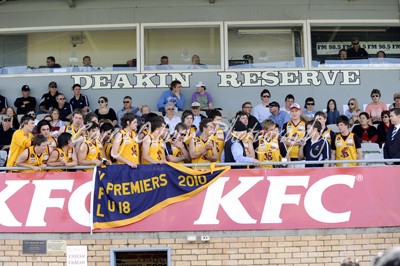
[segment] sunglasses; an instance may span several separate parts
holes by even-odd
[[[308,103],[305,105],[309,105],[312,106],[316,104],[312,103]]]
[[[348,103],[349,107],[351,105],[354,105],[354,103]]]
[[[31,116],[35,116],[35,113],[28,113],[27,115]]]
[[[180,133],[181,136],[186,136],[186,133]]]
[[[358,43],[360,42],[354,42],[351,44],[356,45],[360,44]]]
[[[99,100],[98,103],[105,103],[105,101],[101,100]]]
[[[5,119],[2,121],[7,122],[11,122],[11,119]]]
[[[59,100],[65,100],[65,98],[59,98]]]
[[[262,95],[263,98],[270,98],[270,95]]]
[[[123,101],[123,103],[130,103],[130,101]]]
[[[379,97],[379,95],[372,95],[372,98]]]

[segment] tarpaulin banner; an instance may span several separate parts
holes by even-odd
[[[165,164],[139,165],[137,168],[132,168],[127,165],[115,165],[103,168],[99,167],[96,172],[93,202],[93,229],[119,227],[134,223],[141,220],[171,204],[185,200],[192,197],[205,189],[222,175],[230,169],[230,167],[225,167],[213,168],[212,171],[198,171],[176,164],[169,163]]]

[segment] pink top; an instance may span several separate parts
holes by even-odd
[[[374,105],[373,103],[369,103],[366,108],[365,112],[367,112],[370,116],[372,122],[377,122],[381,121],[381,112],[385,110],[387,110],[387,105],[381,102],[378,102],[378,105]]]

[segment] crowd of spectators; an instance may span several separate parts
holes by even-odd
[[[58,92],[57,82],[49,82],[48,92],[43,95],[38,106],[41,119],[36,119],[36,99],[30,96],[30,89],[28,85],[21,86],[22,97],[15,99],[16,112],[8,103],[4,96],[0,96],[1,108],[3,116],[0,137],[1,150],[9,151],[7,167],[20,166],[28,167],[32,170],[44,169],[43,165],[54,166],[96,165],[128,162],[133,168],[142,163],[163,163],[167,161],[198,164],[216,162],[251,163],[258,167],[278,167],[267,162],[275,162],[304,160],[313,161],[326,161],[325,165],[333,166],[328,160],[362,160],[361,143],[377,143],[382,146],[388,145],[384,150],[386,158],[399,158],[397,150],[390,149],[400,141],[394,141],[399,113],[400,93],[394,94],[394,103],[390,105],[391,111],[387,110],[387,105],[380,101],[381,93],[377,88],[371,91],[371,101],[362,112],[355,97],[348,100],[348,108],[342,115],[338,108],[334,99],[329,99],[325,110],[315,110],[315,100],[311,97],[306,98],[303,109],[296,101],[292,94],[286,95],[282,110],[278,101],[271,101],[272,95],[268,89],[261,90],[259,103],[254,108],[250,101],[244,102],[236,114],[228,119],[231,124],[226,126],[221,123],[223,116],[219,109],[214,109],[212,96],[206,92],[206,84],[200,81],[195,86],[190,109],[184,111],[184,98],[181,81],[176,80],[170,83],[170,88],[162,93],[157,104],[158,112],[151,112],[149,105],[133,106],[131,96],[124,96],[123,107],[114,109],[109,104],[108,98],[104,96],[99,97],[97,109],[91,108],[87,97],[81,93],[81,86],[77,84],[72,85],[73,97],[68,101],[63,93]],[[336,166],[353,166],[357,163],[340,163]],[[336,132],[328,127],[333,124],[338,126]],[[306,167],[323,166],[323,164],[307,164]],[[47,141],[43,142],[37,135],[44,135]],[[63,157],[65,161],[59,162]]]

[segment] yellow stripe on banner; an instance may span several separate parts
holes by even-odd
[[[211,181],[205,185],[185,194],[171,198],[169,198],[161,202],[147,210],[136,216],[128,219],[118,221],[106,222],[97,222],[93,223],[93,229],[106,229],[124,226],[137,222],[146,218],[152,214],[162,209],[167,206],[190,198],[196,195],[207,188],[213,183],[221,176],[231,169],[229,165],[225,167],[219,167],[214,169],[214,171],[223,170],[220,174]],[[194,170],[175,163],[166,163],[173,167],[193,175],[204,174],[208,172]],[[179,166],[181,167],[174,167]]]
[[[185,172],[191,175],[203,175],[208,173],[211,174],[216,171],[228,169],[226,170],[230,170],[231,166],[216,167],[216,163],[211,163],[210,168],[210,170],[206,171],[195,170],[191,168],[189,168],[180,164],[168,162],[165,163],[168,164],[168,165],[180,171],[181,171]]]

